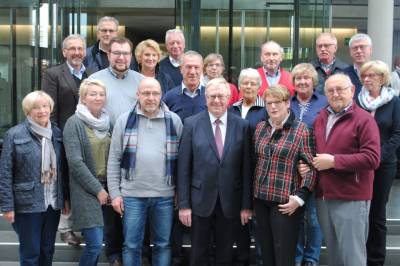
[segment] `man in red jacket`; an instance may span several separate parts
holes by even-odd
[[[294,95],[294,87],[292,83],[290,73],[283,69],[280,65],[282,61],[283,51],[282,47],[278,43],[274,41],[268,41],[261,45],[260,59],[263,65],[263,66],[257,69],[260,75],[262,82],[262,84],[259,90],[258,95],[263,96],[264,91],[273,85],[278,84],[284,85],[289,91],[292,96]]]
[[[334,74],[326,80],[324,90],[328,100],[329,106],[321,111],[314,123],[316,146],[317,153],[312,165],[318,170],[317,201],[317,211],[320,224],[323,231],[328,250],[328,265],[332,266],[339,265],[350,266],[366,264],[366,242],[368,234],[368,218],[370,203],[372,196],[374,170],[379,166],[380,158],[380,142],[379,131],[375,121],[371,115],[357,106],[352,100],[355,88],[348,76],[343,74]]]

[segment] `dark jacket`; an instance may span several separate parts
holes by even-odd
[[[362,86],[362,84],[355,70],[353,65],[351,65],[347,67],[344,72],[346,74],[350,77],[351,81],[355,87],[354,99],[357,99],[359,93],[360,93]]]
[[[68,118],[75,113],[76,108],[79,98],[79,87],[76,82],[68,67],[67,63],[63,63],[63,64],[49,68],[43,76],[42,81],[42,90],[51,96],[54,102],[54,107],[50,117],[52,122],[54,123],[62,130]],[[88,76],[92,73],[86,69],[86,75]]]
[[[259,122],[267,120],[268,116],[268,114],[265,108],[265,107],[258,105],[253,105],[248,111],[245,118],[249,123],[251,134],[253,136],[255,130],[257,125]],[[242,100],[240,100],[232,105],[228,110],[232,113],[240,117],[243,117],[241,116],[242,108]]]
[[[250,156],[251,144],[249,128],[248,122],[231,113],[228,113],[225,139],[222,158],[219,158],[209,114],[207,111],[203,111],[185,120],[179,151],[178,160],[178,178],[177,185],[179,209],[191,208],[193,214],[203,217],[210,216],[216,205],[217,199],[219,199],[224,216],[230,218],[239,217],[240,210],[252,208],[251,191],[251,161]]]
[[[41,146],[40,141],[29,129],[27,119],[25,121],[9,129],[5,134],[4,138],[3,149],[0,160],[0,208],[2,212],[14,211],[20,213],[46,212],[44,196],[44,186],[41,182]],[[56,209],[63,209],[64,198],[68,198],[68,183],[65,158],[62,140],[62,133],[57,127],[52,126],[53,134],[52,142],[56,153],[57,161],[57,194]]]
[[[155,70],[156,75],[155,77],[160,84],[161,86],[163,96],[166,92],[175,87],[174,83],[169,75],[170,74],[165,73],[161,71],[159,65],[156,66],[156,72]],[[140,73],[141,73],[141,66],[139,63],[137,67],[135,70],[136,71]]]
[[[318,85],[316,86],[316,90],[317,90],[323,94],[324,94],[324,88],[326,79],[331,75],[339,73],[344,73],[346,68],[349,66],[338,58],[335,59],[335,62],[333,66],[332,65],[332,70],[330,74],[328,75],[323,69],[320,62],[317,58],[311,62],[318,74]]]

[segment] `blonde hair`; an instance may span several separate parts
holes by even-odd
[[[389,68],[387,64],[382,61],[378,60],[373,60],[367,62],[363,64],[360,70],[360,76],[361,76],[368,70],[372,70],[374,73],[382,75],[383,81],[383,85],[385,86],[389,86],[391,82],[391,76]],[[363,83],[363,79],[361,79],[362,84]]]
[[[160,61],[161,55],[161,50],[158,43],[155,41],[151,39],[146,39],[138,44],[135,49],[135,57],[138,63],[141,64],[141,58],[146,48],[151,48],[155,50],[158,55],[158,62]]]
[[[44,99],[49,102],[50,108],[50,112],[53,110],[54,106],[54,102],[52,98],[46,93],[43,91],[34,91],[29,93],[23,98],[22,103],[22,108],[25,115],[26,117],[30,113],[35,106],[36,101],[40,98]]]
[[[313,86],[316,87],[318,83],[318,74],[315,69],[313,65],[309,63],[299,63],[301,64],[297,64],[293,69],[291,73],[292,79],[292,83],[294,84],[296,75],[300,75],[305,73],[310,74],[310,75],[313,81]]]
[[[215,53],[210,53],[205,57],[203,63],[204,61],[204,73],[208,64],[209,64],[214,61],[218,60],[220,61],[223,68],[225,69],[225,66],[223,58],[221,54]]]
[[[274,84],[276,85],[272,85],[271,87],[264,91],[263,96],[263,100],[265,101],[267,97],[271,97],[276,98],[282,101],[288,101],[290,98],[290,94],[287,88],[283,85],[279,84]]]
[[[82,82],[79,89],[79,102],[82,103],[81,100],[86,97],[89,87],[90,86],[96,86],[101,87],[104,91],[105,95],[107,93],[106,91],[106,87],[102,81],[94,79],[86,79],[82,81]]]

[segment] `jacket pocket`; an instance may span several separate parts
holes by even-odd
[[[31,138],[24,138],[22,139],[14,139],[14,143],[16,152],[17,154],[21,154],[28,153],[31,149],[31,145],[29,144],[33,141],[32,140]]]
[[[191,187],[194,188],[200,189],[202,184],[202,181],[198,180],[192,180],[192,182]]]
[[[21,206],[32,205],[34,200],[34,181],[30,181],[28,182],[18,183],[14,184],[13,189],[14,187],[14,199],[15,203],[17,206]]]

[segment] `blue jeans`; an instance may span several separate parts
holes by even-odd
[[[321,244],[322,244],[323,236],[317,217],[316,206],[315,193],[311,193],[305,205],[305,211],[303,219],[300,224],[298,241],[296,249],[296,263],[309,262],[317,263],[318,264],[320,256]]]
[[[103,239],[103,227],[94,227],[90,228],[86,228],[81,230],[83,236],[85,240],[85,247],[83,251],[80,259],[79,266],[93,266],[97,265],[97,263],[99,256],[101,252]]]
[[[60,217],[60,210],[55,210],[51,207],[48,207],[47,211],[34,213],[15,213],[15,221],[12,225],[18,236],[19,242],[19,248],[20,266],[51,266],[54,252],[55,239]]]
[[[148,198],[130,197],[123,197],[124,207],[124,215],[122,220],[123,224],[124,241],[123,250],[123,263],[125,266],[138,265],[142,265],[141,256],[145,227],[145,222],[149,217],[151,242],[154,245],[152,255],[152,265],[157,266],[169,266],[171,263],[171,254],[170,239],[172,227],[173,215],[173,197],[152,197]]]

